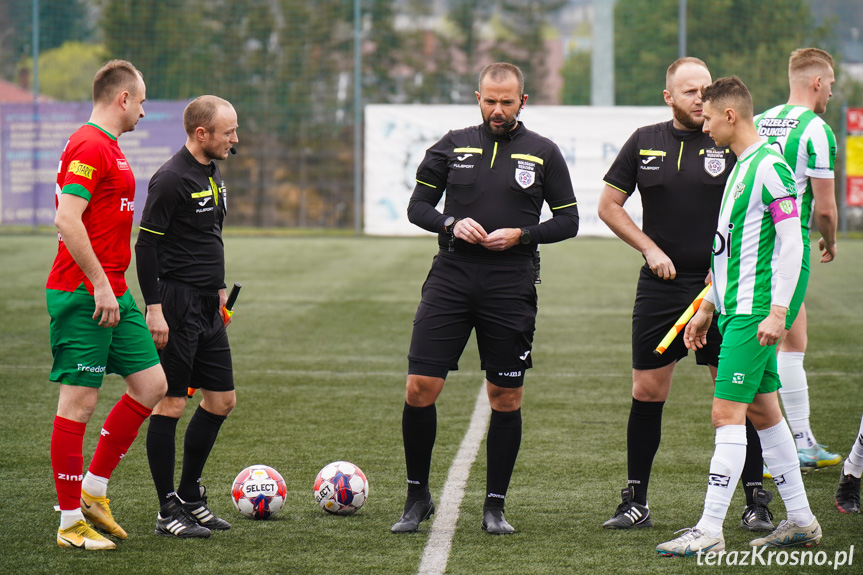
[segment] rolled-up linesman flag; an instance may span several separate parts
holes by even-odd
[[[241,283],[235,282],[229,295],[225,305],[221,310],[222,319],[224,323],[227,323],[233,314],[233,309],[241,289],[243,287]],[[198,389],[193,387],[188,387],[187,392],[187,397],[191,398]]]
[[[685,327],[688,322],[699,308],[705,297],[713,283],[709,283],[705,287],[688,307],[681,315],[667,333],[653,352],[655,356],[659,356],[666,351],[676,337]]]

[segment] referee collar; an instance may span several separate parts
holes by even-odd
[[[698,138],[703,132],[700,130],[679,130],[673,126],[673,120],[669,120],[668,123],[669,130],[676,139],[685,141]]]
[[[211,160],[208,164],[202,164],[196,159],[185,145],[182,146],[181,152],[183,156],[190,165],[196,166],[208,177],[212,176],[215,172],[215,162]]]

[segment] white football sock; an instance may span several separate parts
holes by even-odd
[[[845,461],[843,468],[843,474],[846,475],[850,474],[855,477],[860,478],[863,473],[863,418],[861,418],[861,425],[856,439],[848,456]]]
[[[784,419],[776,425],[770,428],[758,431],[762,446],[762,452],[765,463],[769,469],[787,510],[789,519],[802,526],[809,525],[814,517],[810,509],[803,481],[796,448],[788,425]]]
[[[73,510],[61,510],[61,514],[60,529],[67,529],[72,526],[75,522],[80,521],[85,519],[80,508]]]
[[[719,537],[722,533],[722,526],[735,489],[743,470],[747,443],[745,425],[727,425],[716,428],[715,442],[716,446],[710,463],[708,484],[703,515],[695,527],[707,533],[712,537]]]
[[[106,496],[109,479],[95,475],[88,471],[85,476],[82,483],[82,490],[85,491],[90,495],[94,497],[104,497]]]
[[[779,391],[785,411],[787,421],[793,433],[797,449],[806,449],[818,446],[810,427],[810,407],[806,372],[803,366],[805,353],[799,352],[779,352],[777,358],[778,372],[782,386]]]

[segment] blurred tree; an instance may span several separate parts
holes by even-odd
[[[39,0],[39,51],[46,51],[60,46],[68,41],[94,41],[88,4],[86,0]],[[0,3],[0,76],[13,80],[21,58],[32,58],[33,0],[6,0]]]
[[[77,42],[67,42],[61,46],[41,53],[39,58],[40,78],[40,93],[58,100],[67,101],[89,101],[92,97],[92,90],[93,78],[95,74],[106,60],[104,49],[101,45]],[[32,65],[32,59],[28,58],[21,63],[29,69]]]
[[[525,91],[531,95],[531,101],[535,103],[546,103],[553,100],[553,95],[545,93],[546,87],[544,81],[549,72],[547,64],[547,47],[545,42],[551,29],[549,23],[568,2],[564,0],[500,0],[498,10],[499,20],[502,30],[492,51],[492,59],[510,62],[520,67],[525,75],[526,83]]]
[[[815,27],[808,2],[804,0],[775,0],[769,3],[740,0],[713,0],[709,2],[693,2],[688,4],[687,25],[687,55],[698,57],[707,63],[714,78],[738,74],[752,93],[756,111],[788,99],[787,62],[792,49],[809,45],[825,45],[826,29]],[[656,0],[650,3],[639,0],[618,0],[615,10],[615,96],[617,105],[663,105],[662,94],[666,67],[678,57],[678,0]]]
[[[561,73],[564,81],[561,98],[562,105],[590,105],[591,99],[591,51],[574,51],[566,59]]]

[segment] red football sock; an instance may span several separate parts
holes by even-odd
[[[102,429],[98,444],[88,471],[95,475],[106,478],[110,478],[111,474],[132,444],[138,433],[139,428],[152,411],[124,394],[109,414]]]
[[[69,511],[80,508],[81,486],[83,475],[83,441],[86,424],[55,416],[50,451],[52,467],[59,505],[61,510]]]

